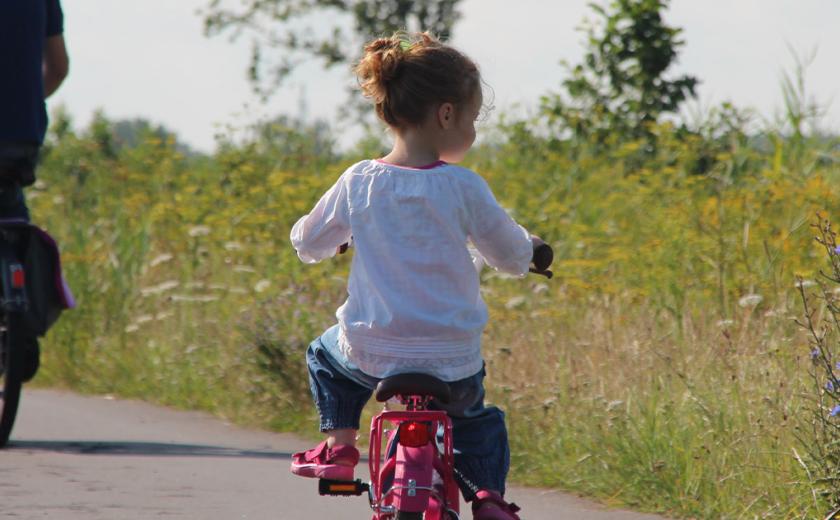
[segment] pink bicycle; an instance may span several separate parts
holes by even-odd
[[[455,479],[452,421],[444,411],[427,409],[433,400],[443,403],[449,403],[451,394],[449,385],[434,377],[423,374],[402,374],[383,379],[378,383],[374,395],[378,402],[386,403],[395,397],[406,409],[394,412],[387,407],[371,420],[369,458],[370,482],[319,479],[319,494],[331,496],[359,496],[367,494],[373,514],[372,520],[460,520],[460,491]],[[553,273],[547,269],[553,261],[553,252],[549,246],[543,243],[535,247],[532,272],[551,278]]]
[[[402,374],[381,380],[376,389],[375,397],[380,403],[395,398],[407,408],[403,411],[384,410],[371,421],[369,463],[371,483],[324,480],[319,481],[319,493],[323,495],[343,496],[368,494],[374,520],[459,520],[459,490],[454,478],[454,457],[451,419],[444,412],[426,409],[433,398],[446,404],[450,398],[450,388],[445,382],[424,374]]]

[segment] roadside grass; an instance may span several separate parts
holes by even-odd
[[[492,397],[508,411],[512,442],[514,479],[527,484],[562,488],[600,498],[612,506],[625,505],[686,518],[810,518],[822,512],[814,503],[810,487],[794,456],[796,424],[808,355],[795,348],[802,335],[794,326],[749,313],[731,324],[717,326],[699,314],[681,325],[656,320],[655,310],[642,306],[625,316],[621,306],[592,305],[586,313],[563,316],[546,327],[544,318],[533,319],[529,328],[508,329],[498,318],[490,333],[495,341],[488,360]],[[610,330],[608,324],[624,317],[623,326]]]

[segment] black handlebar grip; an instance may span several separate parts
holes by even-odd
[[[553,261],[553,250],[548,244],[543,243],[534,248],[533,257],[533,261],[535,268],[539,271],[545,271],[549,268]]]

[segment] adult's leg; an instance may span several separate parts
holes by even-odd
[[[16,143],[0,142],[0,218],[19,218],[29,221],[30,217],[22,187],[30,185],[35,182],[35,172],[40,147],[31,143]]]
[[[30,215],[22,188],[16,184],[0,184],[0,219],[21,219],[28,222],[30,219]]]
[[[13,143],[0,143],[0,219],[12,219],[30,221],[30,215],[21,185],[24,181],[27,185],[34,182],[34,173],[37,162],[38,152],[38,147],[34,145]],[[36,374],[40,364],[40,353],[39,340],[35,334],[20,337],[24,352],[23,382],[29,382]],[[25,245],[20,244],[18,254],[25,257]]]

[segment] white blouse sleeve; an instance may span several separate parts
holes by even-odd
[[[468,233],[470,239],[489,265],[501,271],[520,276],[527,273],[533,254],[533,248],[529,232],[515,222],[497,202],[485,180],[476,174],[478,181],[467,195]]]
[[[350,240],[351,236],[351,231],[349,219],[349,206],[345,175],[342,176],[321,198],[309,214],[300,218],[292,228],[290,236],[292,244],[301,260],[306,263],[315,263],[335,255],[338,247]]]

